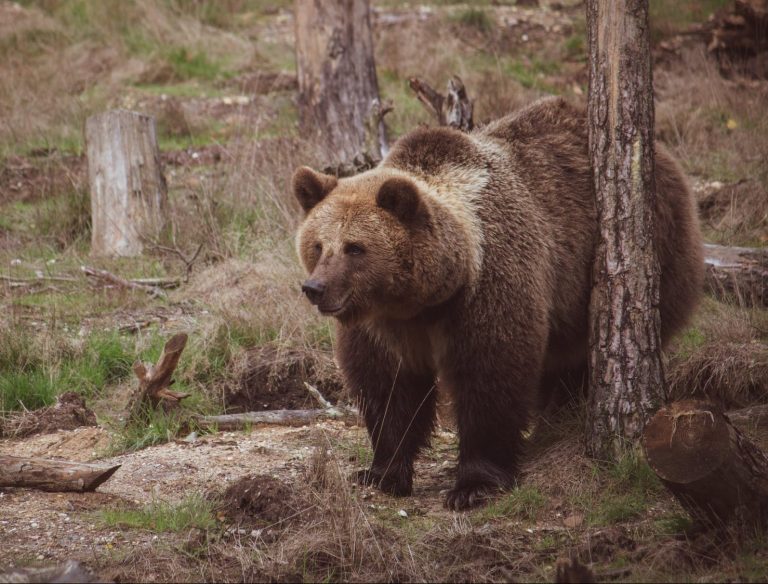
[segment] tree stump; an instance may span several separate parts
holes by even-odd
[[[727,416],[714,404],[697,400],[681,400],[659,410],[645,428],[642,442],[648,462],[662,482],[692,516],[716,527],[765,527],[768,516],[768,457],[731,423]]]
[[[311,2],[295,0],[295,29],[299,95],[300,124],[305,134],[316,137],[325,144],[330,164],[351,163],[356,158],[369,158],[376,162],[382,158],[381,146],[386,147],[386,133],[382,120],[378,121],[379,141],[370,141],[367,145],[365,136],[366,122],[380,98],[375,68],[369,4],[367,0],[316,0]],[[375,150],[366,152],[366,146]]]
[[[135,256],[141,254],[145,241],[158,237],[167,222],[167,187],[162,171],[156,135],[155,121],[152,117],[124,110],[113,110],[90,117],[86,122],[85,130],[91,199],[92,227],[92,254],[110,256]]]

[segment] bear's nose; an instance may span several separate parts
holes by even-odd
[[[302,291],[313,305],[317,305],[320,301],[326,288],[325,284],[316,280],[308,279],[302,286]]]

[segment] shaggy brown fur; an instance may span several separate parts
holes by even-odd
[[[453,394],[460,436],[458,478],[445,503],[456,510],[478,504],[490,491],[513,486],[528,416],[540,391],[586,365],[588,304],[594,243],[597,231],[584,113],[559,99],[548,98],[469,135],[445,128],[416,130],[401,139],[377,169],[340,181],[303,168],[294,177],[295,194],[308,214],[297,236],[297,248],[310,276],[303,289],[321,312],[338,318],[338,356],[347,384],[358,394],[374,449],[373,467],[360,473],[359,479],[397,495],[408,495],[412,488],[413,461],[419,450],[428,443],[435,415],[435,378]],[[702,246],[693,201],[678,167],[661,148],[656,156],[657,234],[662,272],[661,295],[662,334],[665,341],[685,323],[699,298],[703,274]]]

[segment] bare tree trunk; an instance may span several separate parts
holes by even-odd
[[[295,30],[299,93],[300,126],[306,134],[315,136],[325,143],[331,163],[347,162],[366,157],[378,161],[388,146],[379,101],[379,93],[375,67],[368,0],[295,0]],[[378,140],[369,140],[366,145],[366,129],[372,117],[376,118],[374,125],[378,130]]]
[[[138,113],[122,110],[113,110],[88,118],[85,129],[92,211],[92,254],[99,255],[135,256],[141,254],[145,240],[158,237],[166,223],[167,205],[167,189],[161,166],[154,119]]]
[[[654,118],[648,21],[648,0],[587,0],[590,80],[588,113],[589,121],[589,148],[594,180],[599,224],[599,236],[593,270],[594,281],[590,309],[590,399],[587,432],[587,450],[594,458],[613,459],[627,442],[638,439],[646,422],[661,404],[665,395],[664,374],[660,355],[659,270],[654,238],[653,128]]]

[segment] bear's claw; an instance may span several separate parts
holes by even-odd
[[[392,474],[383,475],[371,468],[366,470],[361,470],[354,474],[352,478],[361,485],[373,486],[378,488],[384,492],[398,497],[409,496],[412,492],[412,486],[410,482],[398,478]]]
[[[486,484],[478,483],[461,486],[456,486],[447,493],[444,503],[445,507],[455,511],[459,511],[486,504],[488,500],[491,496],[499,491],[499,488]]]

